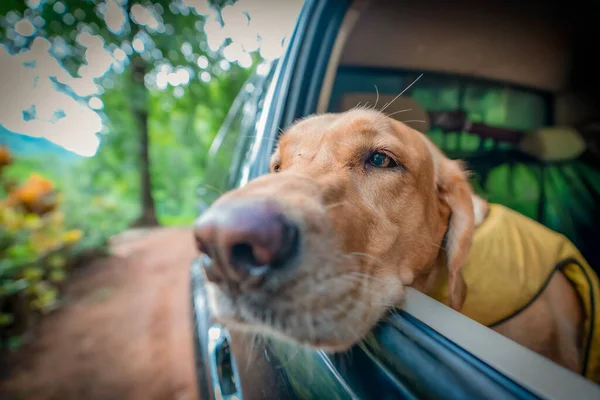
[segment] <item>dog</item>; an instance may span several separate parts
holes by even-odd
[[[270,172],[222,196],[197,220],[194,230],[198,249],[208,256],[204,265],[210,306],[216,318],[229,328],[257,331],[332,352],[344,351],[364,338],[387,311],[402,304],[407,285],[413,287],[549,359],[596,382],[600,382],[600,291],[597,277],[576,248],[565,237],[516,212],[475,195],[463,164],[444,155],[425,135],[373,109],[362,109],[312,116],[296,122],[280,138],[271,159]]]

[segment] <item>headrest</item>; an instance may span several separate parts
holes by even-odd
[[[527,132],[523,137],[519,144],[520,149],[542,161],[550,162],[567,161],[575,159],[582,155],[587,150],[587,143],[579,131],[572,127],[556,126],[552,127],[545,127],[532,132]]]
[[[421,132],[427,132],[430,128],[430,120],[427,111],[418,103],[409,97],[405,97],[401,96],[394,100],[395,96],[389,95],[380,95],[378,99],[376,93],[347,93],[342,96],[339,112],[350,110],[358,105],[362,106],[375,107],[378,111],[385,107],[384,113],[397,120]]]

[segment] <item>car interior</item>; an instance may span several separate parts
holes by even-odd
[[[339,27],[326,18],[335,40],[332,49],[318,49],[326,55],[325,66],[309,64],[289,86],[296,91],[288,110],[282,106],[281,127],[314,111],[298,103],[310,103],[314,91],[318,97],[316,113],[345,111],[357,107],[374,107],[428,135],[450,158],[465,159],[471,172],[474,190],[491,202],[501,203],[563,234],[575,243],[598,274],[600,263],[599,239],[600,153],[597,139],[600,128],[599,78],[597,64],[590,57],[596,47],[593,37],[599,37],[592,13],[572,4],[550,6],[542,2],[477,2],[450,0],[443,3],[430,0],[414,1],[354,0]],[[581,381],[565,382],[563,371],[524,348],[418,292],[408,291],[405,307],[376,329],[374,336],[347,353],[333,357],[278,341],[247,340],[240,332],[231,331],[231,340],[214,337],[227,343],[225,358],[244,379],[232,386],[244,386],[244,397],[268,398],[265,388],[277,387],[278,393],[293,392],[301,398],[321,398],[324,392],[331,398],[398,398],[423,398],[480,398],[482,392],[490,398],[539,398],[531,393],[553,394],[546,398],[571,398],[571,393],[581,389]],[[249,181],[248,160],[261,151],[270,155],[278,133],[264,136],[264,148],[254,132],[268,129],[271,119],[258,119],[263,106],[271,101],[265,89],[276,70],[253,78],[250,91],[243,90],[211,148],[213,172],[205,195],[209,204],[222,191]],[[306,82],[324,69],[323,80],[311,85]],[[203,300],[197,300],[196,313],[205,313]],[[316,1],[312,10],[328,7]],[[223,392],[237,397],[236,388]],[[331,2],[324,16],[337,7]],[[197,281],[201,275],[198,266],[195,270]],[[268,156],[265,163],[262,173],[268,169]]]
[[[327,73],[319,102],[319,112],[340,112],[359,106],[386,107],[387,114],[426,134],[450,157],[464,159],[474,174],[472,181],[475,191],[490,201],[506,205],[564,234],[576,244],[597,272],[600,260],[597,205],[600,198],[600,166],[594,140],[598,130],[598,101],[593,89],[598,79],[589,58],[591,29],[581,15],[572,13],[574,7],[562,6],[549,7],[545,2],[446,2],[443,7],[432,1],[356,1],[345,18]]]
[[[376,108],[426,134],[451,158],[464,160],[473,174],[471,180],[475,191],[489,201],[505,205],[563,234],[575,243],[598,274],[600,263],[599,237],[600,164],[596,144],[598,131],[599,103],[593,88],[598,80],[588,61],[590,29],[561,6],[550,8],[544,3],[451,2],[443,7],[427,1],[357,1],[346,15],[328,67],[319,101],[319,112],[340,112],[359,107]]]

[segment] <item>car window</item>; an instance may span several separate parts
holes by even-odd
[[[502,204],[527,216],[566,236],[575,243],[592,266],[600,263],[600,252],[597,245],[599,235],[594,222],[598,220],[597,201],[600,195],[598,188],[600,169],[581,159],[557,163],[541,162],[518,151],[514,144],[482,138],[474,134],[462,132],[445,132],[433,126],[427,133],[431,140],[450,157],[466,161],[472,173],[471,182],[476,192],[491,202]],[[329,104],[329,111],[340,111],[343,98],[347,93],[375,93],[375,86],[380,94],[395,95],[409,87],[402,96],[413,98],[428,111],[464,110],[470,120],[492,126],[523,131],[532,131],[545,126],[553,126],[553,93],[494,81],[451,74],[386,68],[379,68],[345,65],[338,68]],[[422,78],[416,81],[422,72]]]
[[[242,87],[233,104],[224,122],[216,136],[211,146],[205,172],[205,178],[203,184],[198,188],[199,208],[201,212],[219,197],[223,193],[236,186],[242,166],[254,141],[253,138],[256,133],[256,126],[262,111],[265,97],[272,79],[275,68],[274,63],[262,65],[247,81]]]

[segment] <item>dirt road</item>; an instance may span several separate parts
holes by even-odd
[[[9,377],[0,383],[0,399],[70,400],[118,400],[122,399],[159,400],[196,400],[193,363],[189,295],[189,267],[194,251],[191,233],[184,229],[159,229],[116,245],[112,257],[94,262],[86,267],[76,270],[65,292],[65,306],[42,320],[32,343],[22,348],[10,361]]]

